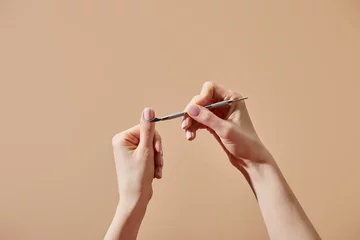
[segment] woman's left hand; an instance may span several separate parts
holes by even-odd
[[[125,198],[126,200],[137,201],[140,199],[147,201],[151,199],[153,191],[152,188],[152,184],[153,178],[162,178],[163,156],[161,138],[157,131],[155,129],[155,123],[148,122],[156,115],[152,109],[146,108],[142,114],[140,124],[115,135],[112,140],[117,175],[120,200]]]

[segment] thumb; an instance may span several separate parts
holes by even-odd
[[[187,112],[190,117],[200,123],[213,130],[220,137],[225,138],[228,131],[229,131],[230,127],[227,121],[224,120],[220,118],[213,113],[208,109],[204,107],[197,105],[193,105],[188,108]]]
[[[140,141],[139,145],[145,148],[150,147],[152,148],[153,146],[153,141],[155,133],[155,123],[152,123],[149,121],[155,117],[155,114],[153,110],[149,108],[145,108],[143,112],[142,113],[140,124]]]

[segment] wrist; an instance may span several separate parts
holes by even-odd
[[[265,162],[267,163],[255,163],[247,165],[239,170],[240,170],[248,183],[254,194],[257,199],[258,199],[258,194],[268,188],[268,184],[271,184],[270,185],[275,182],[274,180],[278,179],[281,175],[280,171],[276,165],[274,161],[274,163]]]
[[[136,239],[141,223],[145,215],[146,211],[147,205],[149,201],[139,197],[137,198],[131,197],[128,195],[121,195],[117,206],[113,221],[109,229],[105,239]]]
[[[263,181],[264,181],[269,174],[275,174],[278,172],[278,168],[275,162],[271,163],[272,162],[268,162],[264,163],[260,163],[252,164],[244,168],[244,169],[246,173],[252,181],[258,181],[256,182]]]
[[[135,199],[123,197],[120,197],[120,199],[117,206],[116,213],[117,218],[124,219],[129,219],[127,218],[134,219],[138,219],[141,223],[141,221],[145,214],[147,208],[148,202],[143,199]]]
[[[140,189],[134,189],[136,190],[131,189],[119,188],[119,193],[120,197],[119,200],[119,204],[132,206],[133,205],[147,205],[152,197],[153,193],[153,190],[151,186],[149,187],[144,187]]]
[[[277,175],[277,176],[281,175],[281,172],[274,158],[270,155],[260,161],[255,162],[251,161],[245,165],[241,171],[244,175],[251,185],[262,182],[267,181],[268,178],[271,178]]]
[[[150,198],[149,197],[145,197],[140,195],[136,196],[129,196],[123,195],[125,196],[120,196],[120,198],[118,204],[118,209],[121,208],[125,208],[131,210],[131,209],[142,208],[146,208],[150,200]]]

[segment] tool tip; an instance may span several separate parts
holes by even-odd
[[[158,118],[154,118],[149,121],[151,122],[157,122],[162,120]]]

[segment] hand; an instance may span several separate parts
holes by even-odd
[[[161,140],[160,135],[156,132],[154,123],[149,122],[155,115],[153,110],[146,108],[143,112],[140,123],[141,124],[115,135],[112,140],[117,175],[120,200],[114,217],[104,239],[136,240],[141,223],[146,211],[147,205],[151,198],[153,193],[152,186],[153,177],[162,178],[163,157]]]
[[[253,191],[256,197],[271,239],[321,239],[300,205],[277,165],[269,152],[262,143],[255,130],[246,107],[245,101],[239,101],[223,107],[216,108],[211,111],[201,106],[224,100],[242,98],[240,94],[229,91],[218,85],[208,82],[203,85],[201,93],[193,98],[186,108],[188,114],[184,117],[182,125],[186,132],[186,136],[189,140],[193,140],[196,136],[196,131],[202,128],[209,130],[215,137],[227,154],[231,163],[242,172]]]
[[[203,107],[203,106],[217,102],[227,100],[240,98],[243,97],[239,94],[225,89],[221,86],[207,81],[203,86],[201,93],[193,98],[187,106],[185,110],[189,114],[184,117],[181,128],[185,129],[187,139],[191,141],[195,139],[197,130],[204,128],[214,135],[227,154],[231,163],[237,168],[242,171],[247,167],[256,165],[262,163],[271,161],[272,158],[269,152],[262,143],[255,130],[246,107],[245,101],[239,101],[226,106],[216,108],[211,111]]]
[[[162,149],[161,138],[155,129],[155,124],[149,122],[155,115],[154,111],[148,108],[146,108],[143,112],[140,125],[135,126],[118,134],[113,137],[112,142],[119,188],[120,200],[122,199],[138,201],[139,199],[143,199],[148,202],[152,196],[152,182],[154,177],[158,178],[162,177],[163,158]]]

